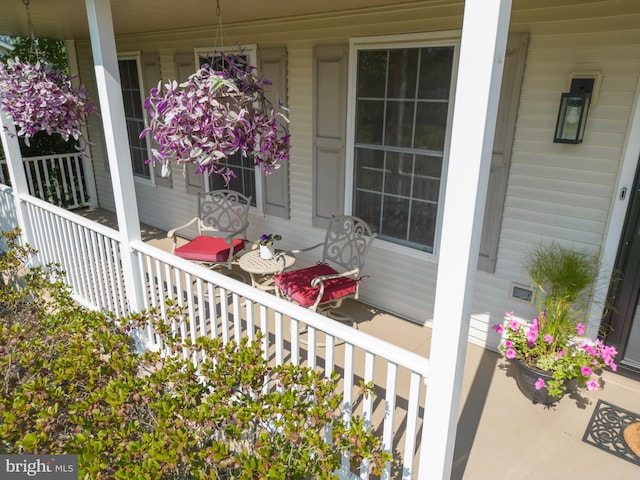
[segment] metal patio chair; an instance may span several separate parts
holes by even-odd
[[[182,258],[203,264],[210,267],[225,266],[231,270],[234,257],[243,250],[247,242],[246,233],[249,224],[248,217],[251,197],[247,197],[238,192],[227,190],[215,190],[205,194],[203,198],[198,194],[198,215],[186,224],[171,230],[166,234],[173,240],[172,253]],[[177,232],[186,229],[194,224],[196,222],[198,229],[198,235],[192,240],[183,245],[178,247]]]
[[[324,242],[304,249],[290,251],[289,253],[298,254],[322,247],[322,257],[315,265],[305,268],[280,272],[273,277],[279,295],[311,310],[326,314],[340,321],[352,320],[350,318],[335,311],[347,297],[357,299],[359,286],[366,257],[375,236],[370,226],[360,218],[353,216],[333,216],[327,229]]]

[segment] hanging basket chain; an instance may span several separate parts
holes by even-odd
[[[216,10],[217,24],[214,42],[214,54],[217,50],[219,46],[221,52],[225,44],[226,39],[224,32],[221,11],[220,4],[219,0],[216,0]]]
[[[40,58],[40,54],[34,31],[31,15],[30,8],[30,0],[23,0],[23,3],[25,6],[30,39],[29,58],[28,60],[31,61],[34,55],[37,62]]]

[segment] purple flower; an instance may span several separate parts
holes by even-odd
[[[576,331],[579,336],[581,336],[585,334],[585,325],[582,323],[578,323],[576,326]]]
[[[530,328],[527,332],[526,337],[527,341],[530,346],[533,346],[537,340],[538,336],[538,332],[535,328]]]
[[[588,366],[583,366],[581,369],[581,374],[586,377],[590,377],[591,376],[593,372],[591,368]]]
[[[536,382],[535,383],[535,388],[536,390],[540,390],[545,386],[545,382],[542,378],[538,378]]]
[[[513,345],[513,341],[507,339],[507,340],[504,341],[504,346],[507,348],[511,348]]]
[[[517,331],[520,327],[520,323],[516,320],[515,319],[511,319],[508,323],[509,328],[513,331]]]
[[[507,348],[505,352],[505,357],[508,359],[512,359],[516,358],[517,354],[517,352],[512,348]]]
[[[493,327],[496,333],[501,334],[504,332],[504,328],[503,325],[499,324],[495,325],[493,326],[495,327]]]
[[[560,359],[563,356],[568,352],[566,350],[562,350],[558,352],[557,352],[554,358],[556,360]]]
[[[596,391],[600,389],[600,385],[597,380],[593,379],[591,379],[586,382],[586,386],[589,391]]]
[[[16,135],[24,138],[25,144],[30,146],[30,138],[39,131],[43,131],[50,135],[57,133],[67,142],[71,137],[77,141],[82,138],[81,125],[86,123],[96,106],[88,100],[88,91],[82,85],[75,87],[71,84],[72,77],[68,77],[61,71],[53,68],[49,64],[38,62],[34,64],[23,62],[16,58],[8,60],[6,64],[0,63],[0,106],[11,118],[16,126]],[[81,148],[86,146],[84,141]]]
[[[553,341],[553,336],[550,334],[545,334],[544,337],[544,339],[547,344],[551,344]]]

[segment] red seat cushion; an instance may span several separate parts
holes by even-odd
[[[313,288],[310,283],[315,277],[339,273],[327,264],[318,264],[311,267],[291,271],[283,272],[274,276],[275,282],[279,289],[285,294],[299,304],[305,307],[313,306],[319,292],[319,288]],[[325,288],[323,296],[320,303],[324,303],[336,299],[355,293],[357,288],[357,280],[343,277],[324,281]]]
[[[180,257],[188,260],[212,263],[219,263],[226,262],[229,257],[230,246],[226,242],[225,238],[212,237],[203,235],[195,238],[191,241],[175,250],[175,254]],[[233,241],[234,255],[243,249],[246,240],[234,238]]]

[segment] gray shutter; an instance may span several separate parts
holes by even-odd
[[[287,86],[287,53],[285,48],[268,48],[259,50],[260,75],[270,81],[272,85],[266,90],[267,98],[274,106],[278,106],[278,96],[284,105],[288,105]],[[263,175],[264,195],[264,213],[289,219],[290,212],[289,195],[289,162],[281,162],[279,169],[271,174]]]
[[[495,271],[501,225],[502,220],[513,141],[528,41],[528,33],[510,35],[508,40],[495,132],[491,166],[478,263],[478,269],[491,273]]]
[[[143,95],[147,98],[151,88],[156,87],[161,80],[161,73],[159,55],[157,54],[142,54],[140,58],[141,64],[141,68],[143,77],[142,81]],[[162,164],[158,162],[153,166],[156,185],[171,188],[172,184],[171,177],[166,178],[161,176]],[[153,139],[150,139],[151,148],[157,148],[157,145]]]
[[[177,53],[174,58],[175,68],[178,83],[182,83],[188,80],[188,77],[196,71],[194,52],[188,53]],[[186,189],[188,193],[195,194],[204,193],[204,174],[196,174],[197,168],[192,164],[187,162],[185,169],[185,173]]]
[[[346,129],[348,50],[347,45],[324,45],[315,47],[313,82],[314,93],[313,118],[313,186],[312,197],[313,225],[319,227],[326,227],[331,216],[344,214],[344,192],[346,153]]]

